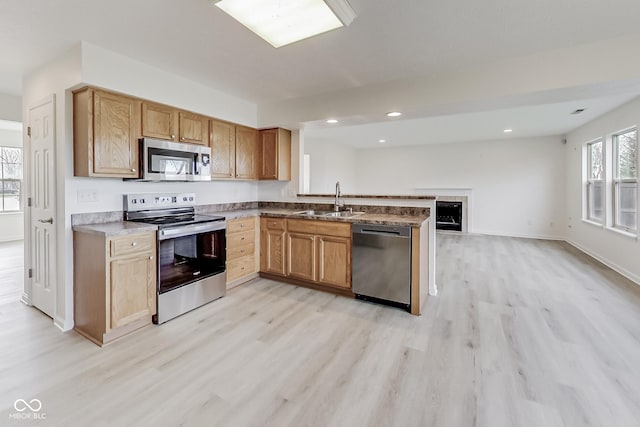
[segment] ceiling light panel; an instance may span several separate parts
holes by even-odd
[[[319,34],[347,25],[354,19],[355,14],[346,1],[342,0],[291,0],[220,0],[213,3],[218,7],[255,33],[277,48]],[[327,3],[331,4],[331,8]]]

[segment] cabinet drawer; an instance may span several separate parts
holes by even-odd
[[[250,255],[253,255],[255,252],[255,243],[251,241],[251,243],[239,246],[231,247],[227,248],[227,260],[231,260]]]
[[[252,254],[251,256],[247,256],[233,260],[227,262],[227,283],[237,279],[256,272],[255,258]]]
[[[227,234],[235,233],[244,231],[253,230],[255,229],[255,220],[254,216],[249,218],[246,218],[230,220],[227,223]]]
[[[242,232],[230,234],[226,236],[227,242],[227,246],[228,250],[234,249],[240,246],[255,242],[255,232],[256,231],[252,230]]]
[[[285,230],[285,219],[283,218],[272,218],[266,217],[268,218],[262,218],[261,225],[261,227],[263,227],[270,230]]]
[[[123,236],[110,239],[110,249],[111,257],[114,257],[127,254],[141,252],[149,252],[153,250],[156,237],[155,233],[148,233],[146,234],[139,234]]]
[[[310,234],[344,237],[351,237],[351,224],[338,222],[324,221],[307,220],[289,219],[287,223],[287,228],[289,232],[307,233]]]

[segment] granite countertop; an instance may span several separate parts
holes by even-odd
[[[154,232],[159,228],[155,225],[147,224],[138,222],[122,221],[114,222],[80,225],[74,225],[72,230],[78,232],[98,234],[104,235],[106,237],[110,237],[150,232]]]
[[[377,195],[355,194],[341,194],[339,198],[348,199],[375,199],[398,200],[436,200],[438,196],[428,195]],[[302,193],[298,193],[296,197],[303,198],[305,197],[310,198],[335,198],[335,194],[323,194],[319,193],[313,194],[312,193],[306,194]]]
[[[430,217],[426,215],[420,216],[387,214],[379,213],[366,213],[347,218],[340,217],[320,216],[315,216],[300,214],[295,214],[301,210],[289,209],[257,209],[233,211],[219,212],[217,214],[225,217],[229,220],[239,218],[255,216],[262,216],[290,218],[352,223],[358,223],[384,225],[420,227]]]

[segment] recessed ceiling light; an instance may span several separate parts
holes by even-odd
[[[402,113],[400,112],[389,112],[385,114],[389,117],[398,117],[402,115]]]
[[[355,13],[346,0],[213,0],[214,4],[276,48],[341,27],[349,25],[355,18]]]
[[[336,119],[329,119],[325,121],[327,122],[325,123],[333,124],[338,123],[338,120]]]
[[[377,141],[381,144],[387,143],[386,142],[386,140],[385,139],[381,139]]]
[[[504,129],[504,133],[510,133],[514,131],[511,129]]]

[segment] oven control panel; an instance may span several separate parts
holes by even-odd
[[[125,211],[136,211],[158,209],[164,209],[180,207],[190,207],[195,206],[196,202],[195,197],[195,193],[182,193],[174,194],[153,193],[149,194],[127,194],[123,196],[123,206]]]

